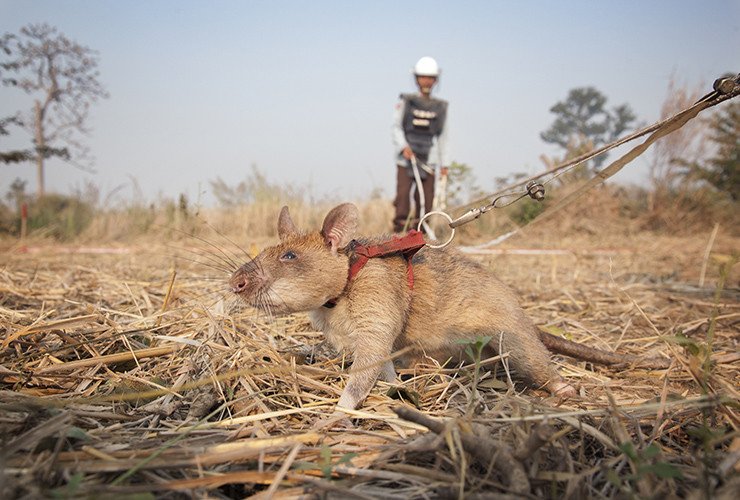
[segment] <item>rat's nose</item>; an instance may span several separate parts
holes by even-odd
[[[239,274],[234,275],[230,281],[232,292],[238,294],[244,291],[247,287],[249,282],[248,281],[247,275],[242,273],[237,273]]]

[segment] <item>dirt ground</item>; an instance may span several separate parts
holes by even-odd
[[[740,240],[720,233],[707,252],[712,228],[695,235],[608,234],[563,238],[556,235],[513,239],[498,247],[468,246],[462,249],[485,264],[520,294],[523,306],[543,330],[605,350],[670,360],[669,369],[649,370],[633,365],[606,367],[554,355],[559,372],[578,387],[579,397],[561,402],[542,391],[510,381],[501,363],[491,360],[458,369],[424,366],[406,371],[396,384],[378,383],[364,405],[336,427],[316,429],[314,424],[331,414],[346,379],[346,359],[318,357],[311,365],[289,355],[290,349],[316,343],[321,339],[303,314],[273,319],[236,305],[225,286],[224,258],[207,243],[191,240],[126,246],[63,246],[40,242],[0,242],[0,318],[2,325],[0,360],[0,495],[4,498],[135,496],[165,498],[516,498],[733,497],[739,489],[740,271],[731,263]],[[245,258],[236,248],[219,244],[234,262]],[[262,242],[242,242],[248,252],[261,248]],[[401,419],[393,410],[400,406],[407,408]]]

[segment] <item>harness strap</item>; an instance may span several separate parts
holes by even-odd
[[[356,275],[364,266],[370,258],[381,257],[400,252],[407,261],[407,276],[410,288],[413,289],[413,270],[411,260],[413,256],[421,248],[425,245],[422,233],[416,230],[411,230],[405,236],[401,237],[394,236],[391,240],[375,245],[365,246],[355,241],[351,244],[357,257],[353,264],[349,267],[348,281],[354,278]]]
[[[382,257],[393,254],[401,253],[407,262],[407,278],[410,290],[414,287],[414,279],[412,261],[412,257],[426,244],[422,233],[416,230],[410,230],[405,236],[401,237],[393,236],[391,240],[379,244],[366,246],[361,244],[355,240],[350,243],[349,247],[355,254],[356,258],[349,268],[348,275],[348,282],[352,280],[365,265],[370,258]],[[333,308],[336,304],[337,298],[329,300],[323,307]]]

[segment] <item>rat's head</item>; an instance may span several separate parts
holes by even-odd
[[[315,309],[341,294],[347,284],[349,263],[347,255],[339,251],[350,243],[356,231],[359,217],[357,208],[351,204],[341,204],[327,214],[320,232],[301,232],[297,230],[290,216],[287,206],[282,208],[278,221],[279,244],[266,249],[253,260],[246,263],[233,273],[230,279],[231,290],[249,304],[269,313],[282,314]]]

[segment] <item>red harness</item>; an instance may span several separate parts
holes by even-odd
[[[350,248],[355,254],[356,258],[349,268],[348,275],[348,281],[352,280],[365,265],[370,258],[381,257],[399,253],[407,260],[407,278],[410,290],[414,288],[414,280],[412,262],[412,257],[426,244],[422,233],[416,230],[412,230],[402,237],[393,236],[391,240],[375,245],[365,246],[354,240],[349,244]],[[323,305],[328,308],[333,308],[336,304],[337,299],[332,299]]]

